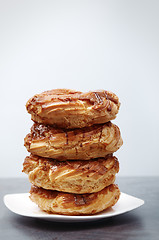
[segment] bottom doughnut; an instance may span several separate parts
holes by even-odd
[[[49,190],[46,190],[42,188],[32,185],[30,192],[30,199],[34,202],[43,210],[47,212],[52,213],[68,215],[80,215],[95,214],[115,205],[118,200],[120,196],[120,191],[117,185],[115,184],[111,184],[111,185],[98,192],[94,193],[86,194],[79,194],[67,193]]]

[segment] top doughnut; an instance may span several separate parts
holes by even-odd
[[[118,112],[120,105],[119,99],[114,93],[104,90],[92,91],[84,93],[77,91],[66,89],[54,89],[49,91],[46,91],[40,94],[37,94],[28,100],[26,104],[26,109],[31,115],[32,120],[35,122],[51,125],[55,127],[70,129],[75,128],[81,128],[97,124],[105,123],[115,118]]]

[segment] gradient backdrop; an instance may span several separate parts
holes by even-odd
[[[120,176],[130,176],[159,175],[159,158],[158,154],[159,142],[158,136],[159,132],[159,110],[158,106],[159,80],[159,1],[151,0],[109,0],[84,1],[38,0],[0,0],[0,115],[0,145],[1,149],[0,162],[0,177],[21,177],[25,175],[21,173],[23,161],[27,153],[23,145],[23,139],[28,132],[32,124],[30,117],[25,108],[26,101],[34,94],[54,88],[70,88],[85,91],[99,89],[111,90],[119,96],[121,103],[120,113],[114,121],[121,129],[124,145],[116,154],[120,162]]]

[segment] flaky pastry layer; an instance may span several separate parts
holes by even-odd
[[[94,160],[82,161],[83,160],[69,161],[59,161],[40,157],[32,155],[26,157],[23,166],[23,170],[28,176],[31,183],[39,187],[46,189],[80,194],[87,193],[97,192],[108,186],[113,183],[114,183],[115,179],[115,175],[119,170],[119,163],[116,157],[110,155],[106,158],[102,158]]]
[[[72,129],[73,128],[82,128],[84,127],[107,122],[115,118],[119,110],[120,105],[118,97],[114,93],[107,91],[103,90],[91,92],[84,93],[77,91],[66,89],[55,89],[48,91],[46,91],[40,94],[36,94],[36,95],[29,99],[26,105],[27,110],[31,115],[32,120],[36,122],[45,124],[54,125],[55,127]]]
[[[77,160],[75,159],[82,160],[88,160],[93,158],[104,157],[107,155],[116,151],[120,148],[123,143],[120,132],[119,128],[115,125],[110,122],[100,125],[96,125],[89,127],[80,129],[68,130],[57,129],[50,126],[46,126],[42,124],[34,124],[31,129],[31,133],[30,133],[25,137],[24,144],[28,151],[35,155],[50,158],[61,160]]]
[[[55,191],[47,190],[33,186],[31,187],[30,194],[30,199],[34,202],[43,210],[50,213],[54,213],[68,215],[78,215],[95,214],[115,205],[118,200],[120,196],[120,191],[117,185],[113,184],[110,185],[97,193],[85,194],[76,194],[66,193]]]

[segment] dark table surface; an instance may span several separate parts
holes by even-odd
[[[123,239],[155,240],[159,238],[159,177],[118,177],[117,182],[121,191],[132,195],[142,199],[146,202],[144,205],[130,212],[117,216],[93,222],[81,223],[57,223],[20,216],[13,213],[6,208],[3,202],[3,195],[10,193],[20,193],[29,191],[30,185],[27,179],[0,179],[0,240],[17,239],[48,239],[52,240],[65,239],[86,239],[90,240],[101,239]]]

